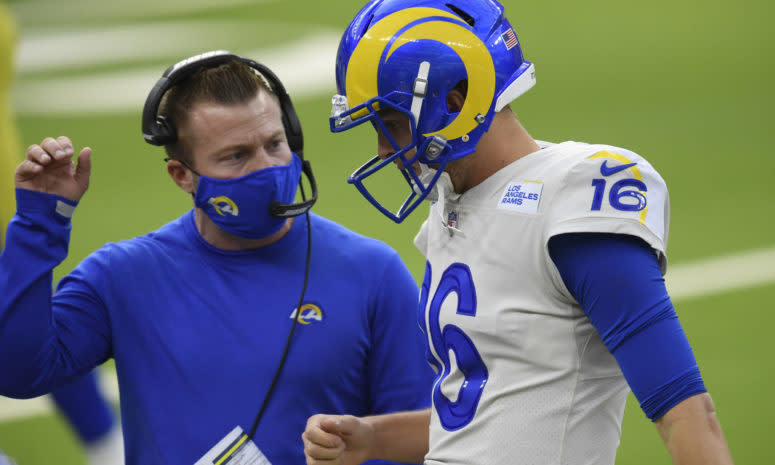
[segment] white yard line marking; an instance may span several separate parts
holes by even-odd
[[[260,3],[268,3],[275,0],[220,0],[216,2],[209,0],[134,0],[130,1],[108,0],[69,0],[65,3],[61,0],[25,0],[9,4],[12,10],[23,28],[29,26],[39,26],[43,24],[82,24],[86,21],[96,19],[106,20],[110,19],[121,20],[144,18],[157,18],[163,15],[178,15],[211,10],[220,10],[229,7]]]
[[[65,69],[77,70],[87,65],[115,65],[140,60],[162,60],[173,62],[195,53],[216,48],[227,49],[239,47],[289,42],[276,37],[290,37],[299,38],[323,32],[339,35],[325,28],[273,21],[194,20],[146,24],[118,25],[85,29],[41,27],[25,29],[17,48],[16,70],[23,81],[25,72],[45,72],[48,79],[55,80],[57,71]]]
[[[666,276],[666,282],[670,296],[674,301],[696,297],[702,297],[775,282],[775,247],[771,247],[735,254],[705,259],[685,264],[679,264],[673,267],[669,266]]]
[[[139,115],[148,92],[164,71],[163,67],[155,67],[116,72],[96,73],[87,77],[73,77],[57,79],[17,79],[14,89],[14,104],[17,114],[59,114],[64,115],[131,112]],[[333,95],[335,91],[334,74],[334,63],[340,35],[332,32],[321,32],[283,46],[249,51],[234,49],[233,52],[255,59],[266,65],[277,74],[294,100],[324,93]],[[19,57],[23,62],[29,63],[35,60]],[[198,49],[182,56],[204,51]]]
[[[775,247],[763,249],[676,265],[669,268],[666,279],[671,296],[675,301],[697,297],[702,297],[775,282]],[[0,422],[5,422],[26,417],[50,413],[54,408],[48,396],[27,400],[18,400],[0,397]],[[101,370],[100,383],[108,399],[118,403],[118,386],[113,370]]]

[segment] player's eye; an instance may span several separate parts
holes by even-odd
[[[378,135],[387,135],[382,133],[385,132],[391,136],[396,137],[398,126],[397,121],[387,120],[382,120],[384,127],[384,132],[382,126],[378,124],[374,124],[377,131]]]

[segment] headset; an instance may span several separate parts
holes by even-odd
[[[177,141],[177,132],[172,121],[162,115],[158,115],[159,106],[165,93],[182,80],[203,68],[210,68],[219,66],[233,60],[241,61],[256,71],[269,85],[271,91],[278,97],[282,116],[282,121],[290,149],[299,156],[302,162],[302,170],[308,178],[312,192],[311,198],[298,203],[286,204],[274,201],[269,206],[270,215],[277,217],[294,217],[307,212],[317,200],[317,186],[309,162],[303,158],[303,137],[301,125],[289,96],[279,78],[267,67],[256,61],[237,55],[225,50],[215,50],[192,56],[169,67],[153,87],[145,101],[142,117],[142,130],[145,141],[151,145],[162,146],[171,144]]]
[[[161,146],[171,144],[177,141],[177,133],[171,121],[162,115],[158,115],[159,106],[165,93],[176,84],[200,69],[219,66],[233,60],[238,60],[248,65],[267,81],[271,90],[275,93],[279,99],[283,124],[290,149],[302,160],[302,170],[308,178],[313,196],[307,201],[301,179],[299,185],[303,202],[287,204],[275,201],[269,204],[269,213],[276,217],[293,217],[305,214],[307,222],[307,249],[303,282],[297,308],[301,309],[308,283],[310,266],[312,238],[309,210],[317,199],[317,187],[309,162],[303,158],[303,137],[300,123],[287,92],[279,79],[269,68],[253,60],[233,54],[225,50],[216,50],[196,55],[181,61],[167,69],[149,93],[144,106],[142,118],[142,130],[145,141],[152,145]],[[291,325],[281,358],[248,436],[253,438],[284,365],[295,328],[298,322],[299,312]]]

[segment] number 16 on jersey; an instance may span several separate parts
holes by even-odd
[[[476,316],[476,292],[469,267],[461,263],[453,263],[444,271],[428,308],[428,324],[427,331],[434,353],[429,353],[429,361],[437,370],[438,374],[433,387],[433,403],[442,425],[446,430],[453,431],[464,427],[472,421],[488,377],[488,370],[472,340],[456,325],[448,324],[441,328],[439,320],[442,304],[451,293],[457,294],[457,314],[473,318]],[[464,381],[459,389],[457,399],[453,401],[442,392],[441,386],[449,376],[452,369],[449,351],[454,352],[457,368],[464,374]],[[423,284],[420,305],[421,327],[425,328],[424,312],[428,302],[432,271],[428,262]]]

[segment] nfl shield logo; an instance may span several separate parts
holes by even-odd
[[[457,227],[458,217],[457,213],[453,211],[450,211],[448,216],[447,225],[450,227],[455,228]]]

